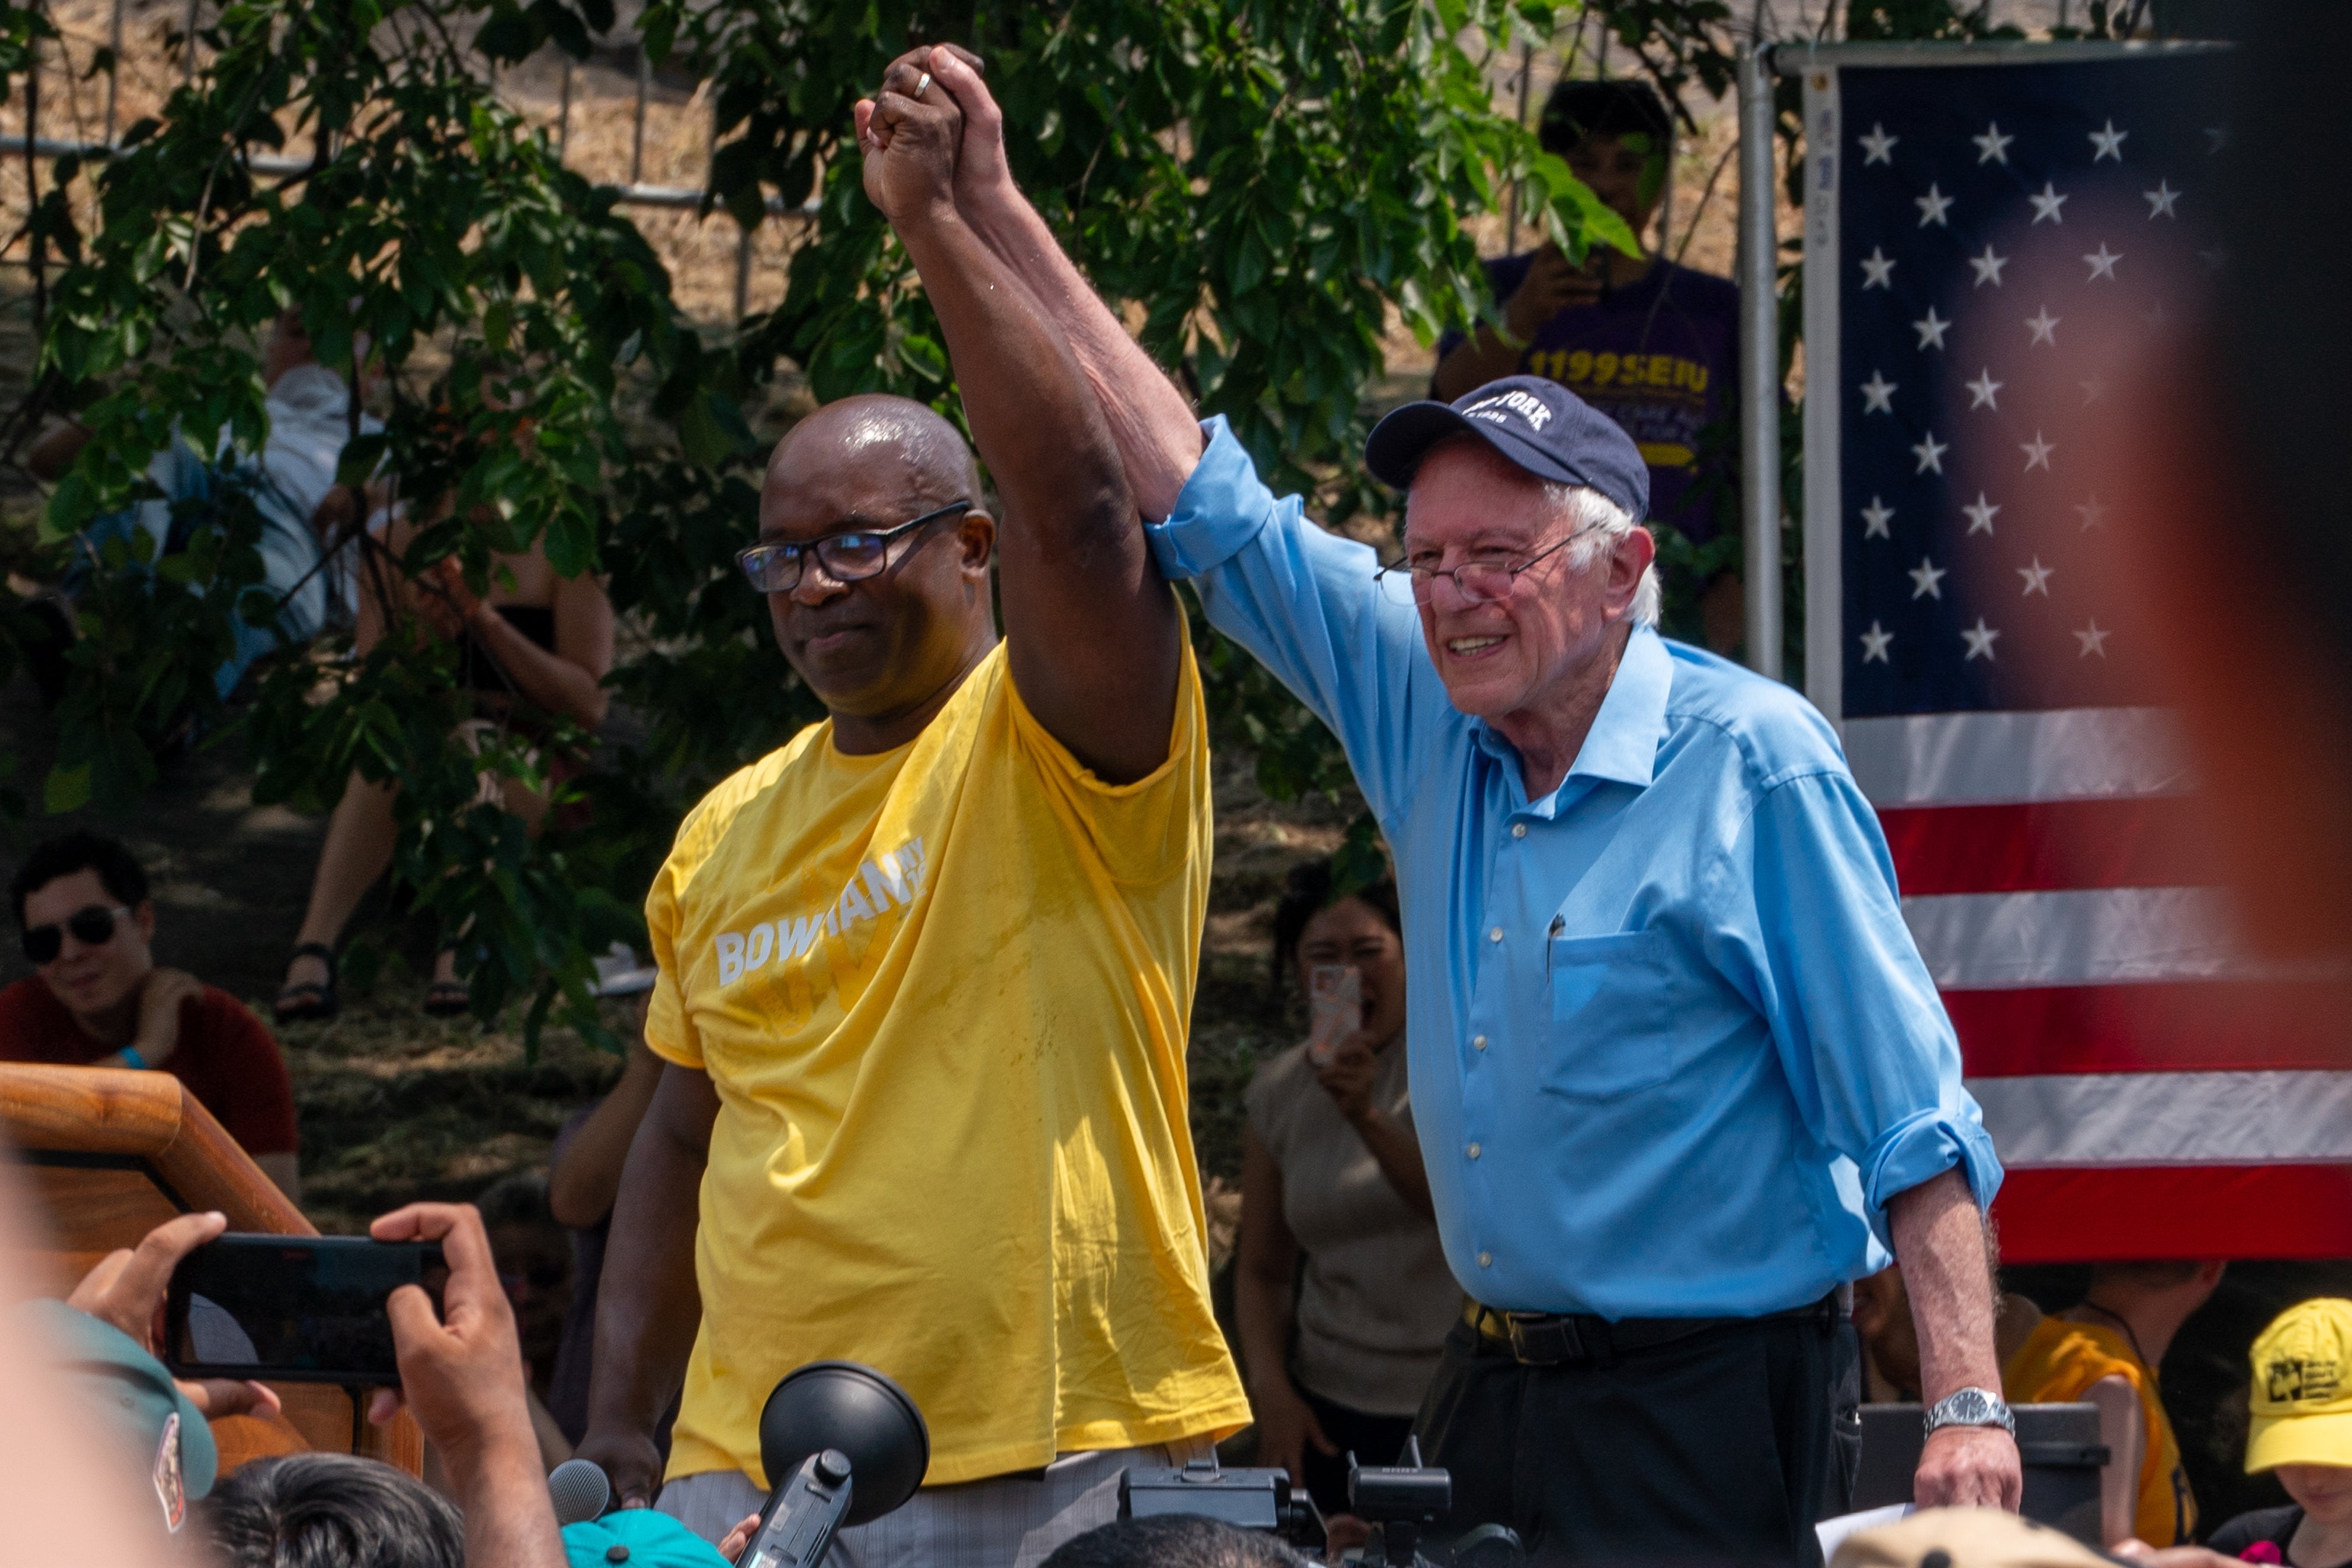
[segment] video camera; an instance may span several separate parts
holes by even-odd
[[[1326,1537],[1322,1518],[1310,1497],[1294,1497],[1287,1473],[1276,1468],[1223,1468],[1213,1453],[1179,1468],[1134,1467],[1120,1472],[1120,1519],[1183,1515],[1204,1516],[1244,1529],[1276,1534],[1297,1545],[1319,1547]]]
[[[1321,1552],[1328,1541],[1324,1519],[1311,1498],[1294,1494],[1286,1470],[1271,1468],[1223,1468],[1213,1454],[1179,1468],[1135,1468],[1121,1473],[1120,1518],[1191,1513],[1274,1534],[1302,1549]],[[1452,1510],[1450,1472],[1423,1465],[1416,1438],[1409,1437],[1397,1466],[1364,1467],[1349,1453],[1348,1493],[1350,1512],[1375,1528],[1374,1542],[1360,1560],[1366,1568],[1410,1568],[1432,1563],[1421,1551],[1424,1533]],[[1505,1526],[1487,1524],[1469,1531],[1443,1553],[1443,1561],[1458,1568],[1504,1568],[1525,1556],[1520,1539]]]

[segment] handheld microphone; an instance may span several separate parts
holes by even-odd
[[[928,1429],[913,1400],[884,1373],[849,1362],[820,1362],[799,1368],[779,1383],[763,1409],[760,1424],[762,1466],[773,1487],[741,1557],[739,1568],[817,1568],[838,1529],[882,1517],[903,1504],[919,1487],[929,1463]]]
[[[573,1458],[558,1465],[549,1475],[548,1483],[559,1527],[595,1520],[604,1514],[612,1498],[609,1479],[599,1465],[587,1459]]]

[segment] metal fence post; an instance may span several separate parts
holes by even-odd
[[[1524,181],[1514,181],[1509,196],[1506,251],[1509,255],[1517,255],[1523,199]],[[1526,124],[1531,79],[1533,47],[1531,37],[1523,46],[1517,93],[1517,121],[1523,128]]]
[[[735,279],[734,312],[739,323],[746,314],[748,310],[748,295],[751,268],[754,228],[744,227],[738,230],[740,234]]]
[[[1782,393],[1779,374],[1773,82],[1769,68],[1769,45],[1744,44],[1738,53],[1740,366],[1746,657],[1750,668],[1778,679],[1782,670],[1780,407]]]
[[[39,37],[30,38],[25,86],[25,174],[27,194],[27,258],[33,286],[30,320],[33,338],[37,344],[45,334],[47,291],[45,236],[31,220],[41,204],[38,174],[41,53]]]
[[[632,187],[642,183],[642,169],[647,100],[650,84],[651,66],[640,39],[637,83],[634,114],[630,182]]]
[[[123,47],[122,39],[125,0],[113,0],[110,9],[110,47],[114,64],[108,76],[105,117],[104,142],[110,146],[114,143],[117,132],[117,92]]]
[[[559,165],[562,163],[568,150],[568,132],[572,102],[573,86],[573,68],[572,61],[567,58],[563,64],[561,83],[559,115],[556,142]]]

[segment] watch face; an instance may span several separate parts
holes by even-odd
[[[2007,1428],[2011,1426],[2005,1408],[1990,1392],[1971,1387],[1957,1391],[1938,1403],[1928,1415],[1930,1429],[1949,1426],[1998,1426]]]

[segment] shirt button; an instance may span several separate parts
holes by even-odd
[[[1525,823],[1517,823],[1511,826],[1511,836],[1516,839],[1522,839],[1526,837],[1528,830]]]
[[[1487,1268],[1492,1266],[1491,1253],[1483,1251],[1478,1254],[1477,1260],[1481,1268]]]
[[[1502,942],[1505,934],[1503,928],[1497,926],[1491,929],[1488,934],[1489,942],[1498,943]]]
[[[1472,1142],[1467,1146],[1467,1153],[1469,1158],[1474,1161],[1477,1160],[1482,1153],[1481,1144],[1476,1142]]]
[[[1488,1041],[1487,1037],[1482,1034],[1474,1037],[1472,1043],[1475,1048],[1480,1051],[1487,1049]]]

